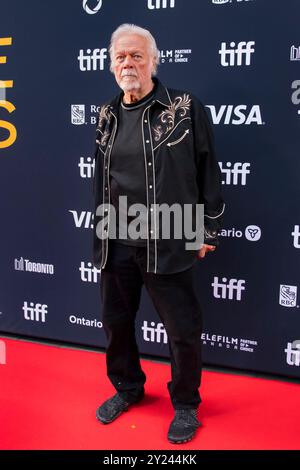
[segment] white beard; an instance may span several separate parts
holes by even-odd
[[[123,77],[120,82],[119,85],[122,90],[126,93],[135,90],[139,90],[140,88],[140,82],[134,77],[128,79],[124,77]]]

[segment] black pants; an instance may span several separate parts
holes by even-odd
[[[198,389],[200,385],[202,364],[201,351],[202,313],[196,292],[195,279],[195,264],[187,270],[173,274],[155,274],[146,272],[146,248],[126,245],[109,240],[109,256],[106,266],[101,272],[101,297],[103,305],[103,324],[108,340],[106,357],[107,369],[107,375],[117,391],[129,402],[133,402],[144,394],[144,386],[146,377],[141,367],[135,335],[135,320],[140,301],[142,287],[144,283],[167,333],[170,353],[172,379],[167,385],[174,409],[185,408],[197,408],[201,401]]]

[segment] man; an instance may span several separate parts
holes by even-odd
[[[191,440],[200,424],[197,418],[197,409],[201,401],[198,389],[201,377],[201,344],[202,318],[195,280],[196,257],[203,258],[207,252],[214,251],[218,244],[217,235],[224,206],[220,192],[220,172],[214,153],[211,130],[203,105],[190,93],[166,88],[154,77],[159,60],[159,53],[154,39],[150,32],[134,25],[125,24],[120,26],[112,35],[110,49],[111,69],[122,92],[109,103],[101,107],[96,138],[94,190],[95,195],[94,234],[94,265],[101,269],[101,295],[103,306],[103,324],[108,339],[107,354],[107,374],[117,393],[102,404],[97,411],[97,418],[104,424],[110,423],[144,397],[145,375],[141,367],[135,335],[135,318],[139,305],[142,286],[146,288],[167,331],[170,353],[172,380],[167,384],[175,414],[168,431],[168,440],[174,444]],[[180,222],[169,237],[163,237],[160,232],[168,223],[158,213],[158,204],[177,208],[177,214],[188,205],[194,209],[200,203],[204,209],[204,243],[187,248],[190,237],[186,231],[178,237],[174,231],[181,228]],[[134,222],[131,209],[135,203],[144,209],[139,220],[140,230],[129,230]],[[198,233],[197,216],[194,211],[190,218]],[[124,227],[128,230],[123,237]]]

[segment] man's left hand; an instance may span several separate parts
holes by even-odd
[[[216,247],[213,245],[203,244],[201,248],[198,253],[198,258],[204,258],[207,252],[210,252],[215,251]]]

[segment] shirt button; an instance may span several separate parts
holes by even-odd
[[[153,230],[150,230],[151,235],[153,232]]]
[[[153,164],[150,162],[148,162],[148,165],[151,166]]]
[[[106,192],[108,188],[106,186],[105,188]]]
[[[149,185],[149,188],[152,189],[152,185]]]
[[[147,123],[148,122],[145,118],[144,122]]]
[[[149,143],[151,141],[147,140],[146,139],[146,143]]]
[[[153,212],[153,208],[150,208],[150,211]]]
[[[105,166],[105,170],[106,169],[109,167]]]

